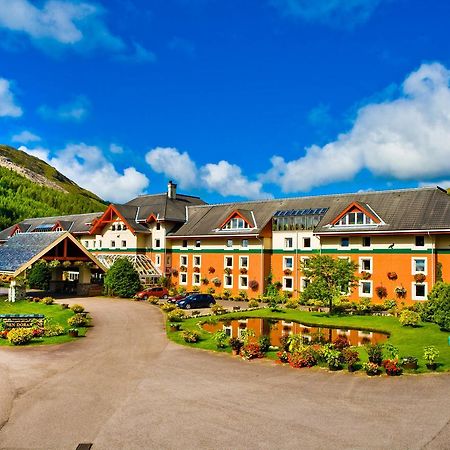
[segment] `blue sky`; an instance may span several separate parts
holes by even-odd
[[[62,1],[0,0],[0,141],[43,158],[78,183],[111,201],[123,202],[138,194],[164,191],[169,178],[178,183],[180,191],[200,196],[210,202],[408,187],[439,184],[450,185],[450,64],[448,20],[450,5],[447,1],[379,0],[156,0]]]

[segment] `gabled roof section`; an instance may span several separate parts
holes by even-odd
[[[236,218],[240,218],[248,225],[247,229],[251,229],[255,228],[254,217],[253,212],[250,210],[240,209],[236,209],[236,210],[232,212],[218,228],[222,230],[227,224],[232,219]]]
[[[102,231],[104,227],[114,222],[118,218],[125,223],[129,230],[134,234],[136,233],[136,224],[134,220],[137,211],[137,207],[122,205],[110,204],[106,210],[100,218],[96,220],[88,234],[98,234]],[[143,231],[148,231],[145,227],[139,226],[145,229]]]
[[[376,224],[380,224],[384,222],[381,219],[367,203],[359,201],[353,201],[335,218],[331,221],[330,225],[334,226],[346,215],[351,212],[360,212],[369,217]]]
[[[19,233],[10,238],[4,245],[0,247],[0,273],[6,273],[16,277],[38,260],[42,258],[47,259],[55,259],[63,260],[68,257],[70,259],[70,255],[52,256],[45,257],[60,244],[64,244],[64,248],[79,255],[71,258],[72,259],[80,258],[80,260],[91,261],[106,272],[106,268],[68,232],[54,232],[38,233],[32,232],[30,233]]]

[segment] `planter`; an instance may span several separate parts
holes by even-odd
[[[172,332],[176,332],[180,330],[180,326],[178,325],[170,325],[170,331]]]
[[[427,363],[426,366],[428,369],[433,371],[437,369],[437,363]]]
[[[232,355],[234,356],[238,356],[240,352],[240,350],[238,349],[232,349]]]
[[[68,333],[70,337],[78,337],[79,335],[78,330],[76,329],[70,329]]]
[[[406,369],[414,370],[418,368],[418,363],[416,362],[404,362],[403,364],[402,362],[402,367]]]
[[[329,370],[332,371],[337,371],[341,370],[341,366],[336,366],[332,365],[334,366],[328,366]]]

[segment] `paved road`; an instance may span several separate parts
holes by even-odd
[[[241,449],[340,448],[439,449],[450,448],[450,376],[408,376],[397,378],[372,378],[314,370],[295,370],[264,361],[245,362],[237,358],[178,346],[166,341],[160,310],[146,303],[101,298],[76,300],[89,308],[95,318],[95,325],[87,337],[66,345],[35,348],[0,348],[0,449],[75,449],[79,443],[94,443],[93,449]]]

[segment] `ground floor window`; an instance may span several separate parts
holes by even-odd
[[[193,276],[193,285],[200,285],[200,274],[198,273],[194,273]]]
[[[412,299],[415,300],[426,300],[427,298],[428,292],[427,283],[413,283],[412,286]]]
[[[283,290],[289,290],[289,291],[293,290],[293,277],[283,277]]]
[[[310,279],[303,277],[302,277],[300,281],[300,291],[302,292],[307,288],[310,283]]]
[[[187,283],[187,274],[186,272],[182,272],[181,274],[180,272],[180,285],[186,285]]]
[[[248,276],[244,275],[241,275],[239,278],[239,289],[247,289],[248,287]]]
[[[224,278],[224,287],[227,288],[232,288],[233,286],[233,275],[225,275]]]
[[[161,264],[161,257],[160,255],[156,255],[155,258],[155,264],[158,266],[162,265]]]
[[[372,291],[372,281],[365,280],[361,280],[359,286],[359,293],[360,297],[371,297],[373,296]]]

